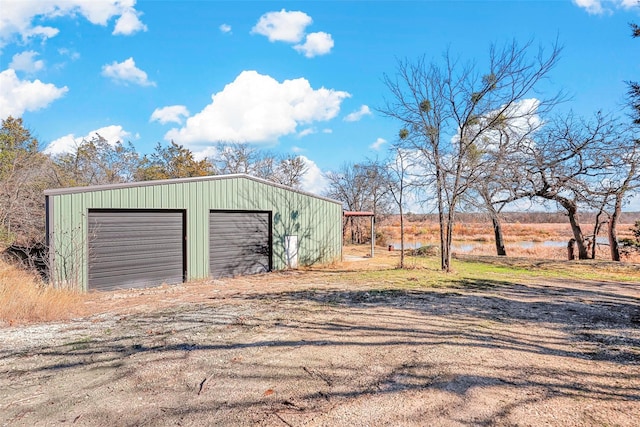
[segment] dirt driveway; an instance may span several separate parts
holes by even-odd
[[[633,426],[640,420],[640,285],[583,281],[534,281],[520,284],[495,280],[467,281],[440,288],[393,288],[337,271],[275,273],[263,276],[98,295],[89,303],[99,315],[67,322],[0,329],[0,425],[157,426],[161,425],[378,426],[463,426],[476,425]],[[419,283],[421,271],[406,278]]]

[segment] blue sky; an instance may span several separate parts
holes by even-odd
[[[587,116],[600,109],[621,113],[627,80],[640,80],[640,41],[630,38],[629,22],[640,22],[640,7],[636,0],[478,1],[192,1],[72,0],[62,1],[0,0],[0,116],[21,117],[49,152],[56,153],[97,132],[111,140],[131,141],[140,153],[149,153],[157,143],[173,140],[204,156],[217,141],[239,141],[277,152],[299,154],[307,159],[312,169],[304,185],[311,191],[321,188],[320,171],[335,170],[344,162],[384,156],[389,144],[395,139],[400,125],[376,112],[388,94],[382,80],[385,73],[393,75],[398,58],[439,57],[447,49],[464,60],[486,59],[489,44],[516,41],[549,45],[557,39],[564,48],[559,65],[551,74],[549,89],[565,89],[573,98],[560,107]]]

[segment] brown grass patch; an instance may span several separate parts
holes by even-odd
[[[0,324],[5,323],[9,325],[58,320],[64,320],[83,313],[83,306],[84,296],[78,292],[66,289],[58,289],[48,286],[34,273],[19,268],[0,259]]]
[[[573,236],[569,223],[503,223],[503,232],[506,242],[517,242],[528,241],[532,242],[555,241],[568,241]],[[458,223],[454,225],[453,236],[456,241],[481,241],[492,242],[494,238],[492,223]],[[421,241],[426,242],[437,241],[439,237],[439,223],[431,221],[405,224],[405,235],[409,238],[416,238]],[[389,240],[400,240],[400,229],[399,222],[393,217],[383,221],[377,228]],[[633,237],[631,230],[634,224],[619,224],[618,229],[618,239]],[[584,224],[582,228],[585,236],[591,232],[590,224]],[[602,230],[598,236],[606,237],[606,230]]]

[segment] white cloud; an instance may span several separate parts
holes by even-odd
[[[102,66],[102,75],[111,79],[116,82],[125,84],[130,83],[142,86],[156,86],[155,82],[149,81],[146,72],[136,67],[134,59],[131,57],[120,63],[115,61],[111,64]]]
[[[230,25],[226,24],[222,24],[219,26],[219,30],[223,33],[230,33],[232,32],[232,28]]]
[[[280,41],[294,44],[293,48],[307,57],[310,58],[321,55],[328,54],[334,46],[334,42],[331,35],[325,32],[317,32],[306,34],[306,27],[310,25],[313,21],[311,17],[305,13],[300,11],[287,11],[283,9],[279,12],[270,12],[265,14],[260,17],[258,22],[251,30],[251,34],[260,34],[266,36],[271,42]],[[304,44],[300,42],[304,39]]]
[[[593,14],[599,14],[603,13],[604,9],[603,8],[600,0],[574,0],[574,3],[578,6],[586,9],[588,13]]]
[[[267,75],[262,75],[254,71],[243,71],[234,81],[226,85],[223,90],[212,95],[212,102],[200,112],[187,119],[186,125],[181,128],[174,128],[165,135],[165,140],[173,140],[181,144],[227,141],[240,142],[259,142],[274,141],[284,135],[295,133],[297,126],[333,119],[339,113],[341,102],[351,95],[346,92],[323,88],[314,90],[306,79],[301,78],[280,82]]]
[[[292,152],[296,153],[300,153],[306,151],[306,150],[300,147],[296,146],[292,146],[291,149]]]
[[[278,41],[293,43],[298,43],[304,36],[306,27],[312,23],[312,18],[305,13],[300,11],[287,11],[283,9],[279,12],[268,12],[260,17],[257,24],[252,28],[251,33],[263,35],[267,37],[271,42]]]
[[[106,26],[112,18],[118,17],[113,34],[132,34],[138,31],[146,30],[146,26],[140,22],[138,18],[140,14],[134,8],[136,0],[50,0],[46,1],[38,0],[2,1],[2,14],[0,14],[0,49],[18,38],[24,42],[36,37],[47,39],[56,36],[60,31],[56,28],[43,23],[63,17],[73,17],[82,16],[95,25]]]
[[[313,128],[307,128],[298,133],[298,137],[302,138],[303,137],[316,133],[316,130]]]
[[[189,117],[189,112],[186,106],[180,105],[175,105],[155,109],[150,118],[150,122],[157,121],[162,124],[164,124],[172,122],[180,124],[182,123],[182,117]]]
[[[334,42],[330,34],[323,32],[317,32],[306,35],[305,44],[299,44],[294,46],[294,49],[304,54],[306,58],[310,58],[321,55],[328,54],[334,46]]]
[[[627,200],[627,204],[623,206],[625,207],[622,209],[626,212],[640,212],[640,191],[637,191],[633,193],[632,192],[629,198]]]
[[[61,56],[65,56],[69,58],[73,61],[74,61],[80,58],[80,54],[77,52],[73,50],[66,48],[61,48],[57,51]]]
[[[572,0],[579,7],[583,8],[590,14],[598,14],[611,13],[615,9],[630,9],[639,5],[637,0]]]
[[[8,69],[0,73],[0,117],[3,118],[10,116],[20,117],[26,111],[35,111],[46,107],[52,102],[61,97],[68,91],[67,87],[58,88],[53,84],[44,83],[39,80],[30,81],[28,80],[20,80],[13,69]]]
[[[360,120],[365,116],[370,115],[372,114],[369,107],[366,105],[362,105],[359,110],[358,110],[347,115],[344,119],[344,121],[351,122],[359,121]]]
[[[332,134],[333,132],[333,130],[329,128],[326,128],[322,130],[322,133],[327,134]]]
[[[370,145],[369,148],[370,148],[377,151],[385,144],[387,143],[387,140],[386,140],[382,138],[377,138],[375,142]]]
[[[44,67],[44,61],[34,59],[39,54],[34,51],[25,51],[17,54],[12,57],[12,61],[8,67],[17,71],[23,71],[27,73],[34,73],[43,69]]]
[[[147,26],[140,21],[139,17],[143,13],[137,11],[131,7],[123,11],[121,15],[117,20],[114,30],[112,34],[115,35],[130,35],[140,31],[147,31]]]
[[[316,194],[323,194],[328,187],[328,182],[323,173],[316,163],[304,156],[299,156],[305,163],[307,167],[307,171],[301,181],[301,188],[306,191]]]
[[[81,137],[77,137],[73,134],[69,134],[59,138],[49,143],[43,152],[50,155],[57,155],[71,152],[82,143],[83,140],[90,140],[98,134],[105,139],[111,144],[114,144],[131,136],[131,133],[126,131],[120,125],[111,125],[91,131],[86,135]]]

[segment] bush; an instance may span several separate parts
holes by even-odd
[[[407,253],[411,256],[434,256],[438,254],[438,247],[434,245],[427,245],[414,249],[411,250]]]
[[[387,246],[388,242],[387,235],[383,231],[377,230],[376,230],[375,234],[376,238],[375,242],[377,246]]]

